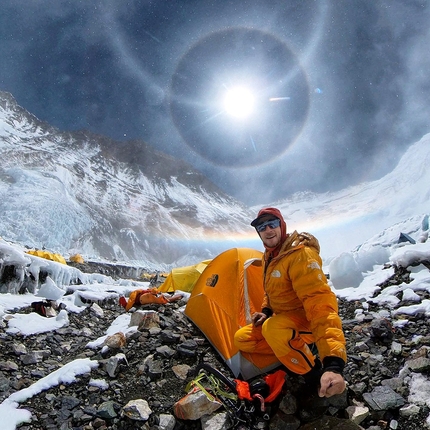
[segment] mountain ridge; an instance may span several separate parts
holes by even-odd
[[[1,234],[7,239],[33,247],[42,246],[66,254],[73,250],[91,256],[112,260],[135,260],[164,265],[200,260],[215,255],[225,248],[219,241],[210,241],[213,236],[227,239],[235,235],[246,235],[251,227],[243,220],[251,218],[249,209],[220,190],[200,173],[184,162],[158,152],[143,142],[120,143],[86,131],[62,132],[39,120],[16,103],[11,95],[0,91],[0,151],[4,161],[0,170],[0,191],[2,209]]]
[[[198,263],[234,246],[247,246],[260,249],[262,245],[249,223],[262,206],[277,206],[282,212],[290,230],[308,231],[317,236],[321,245],[321,255],[326,262],[343,252],[353,250],[367,238],[409,218],[427,214],[430,194],[430,171],[426,167],[430,162],[430,133],[410,146],[392,172],[375,181],[358,184],[339,191],[322,193],[301,192],[276,202],[249,207],[227,195],[202,174],[183,161],[163,153],[140,141],[119,142],[87,131],[63,132],[38,119],[18,105],[11,94],[0,92],[0,152],[3,162],[0,172],[0,194],[3,216],[0,220],[0,235],[9,240],[34,247],[44,247],[65,254],[74,252],[111,261],[127,261],[164,269]]]

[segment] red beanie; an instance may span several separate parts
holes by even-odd
[[[287,228],[286,223],[279,209],[275,208],[267,207],[269,208],[262,208],[258,213],[257,218],[256,218],[251,222],[251,226],[255,227],[259,224],[261,223],[261,218],[268,216],[266,215],[271,215],[279,219],[281,223],[280,228],[281,226],[281,244],[284,242],[287,236]]]

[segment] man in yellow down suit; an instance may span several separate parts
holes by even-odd
[[[265,354],[274,353],[282,364],[293,373],[304,376],[305,381],[312,381],[314,390],[321,397],[328,397],[344,392],[346,384],[342,374],[346,361],[345,339],[339,314],[336,296],[332,291],[322,270],[322,261],[319,255],[319,243],[315,237],[307,233],[287,233],[286,224],[280,211],[275,208],[265,208],[260,210],[257,217],[252,222],[264,245],[263,270],[265,294],[261,312],[256,312],[252,317],[252,324],[243,327],[236,332],[234,340],[237,347],[244,352]],[[312,351],[315,345],[318,352]]]

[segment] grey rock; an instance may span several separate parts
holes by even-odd
[[[420,407],[416,405],[412,404],[411,404],[401,407],[399,411],[400,415],[401,416],[408,417],[412,417],[419,414],[420,410]]]
[[[221,430],[229,428],[230,422],[229,418],[226,412],[220,412],[222,413],[217,413],[210,415],[205,415],[202,417],[200,419],[202,430]]]
[[[381,385],[384,386],[388,386],[393,390],[398,392],[400,390],[404,383],[402,378],[391,378],[389,379],[388,379],[381,381]]]
[[[355,384],[350,386],[349,388],[357,395],[362,395],[365,391],[367,387],[367,385],[363,382],[359,382]]]
[[[417,372],[425,372],[429,370],[430,370],[430,358],[420,357],[419,358],[413,359],[406,362],[406,364],[412,371]]]
[[[397,356],[402,354],[402,346],[399,342],[393,341],[391,345],[391,350],[393,354]]]
[[[13,372],[19,370],[19,365],[11,361],[0,361],[0,370],[2,371]]]
[[[287,392],[284,396],[283,396],[279,405],[279,410],[281,411],[286,415],[290,415],[294,414],[297,410],[297,404],[296,397],[288,391]]]
[[[114,378],[118,373],[120,369],[120,365],[125,364],[127,364],[127,360],[125,354],[121,353],[119,353],[114,356],[108,359],[105,363],[105,367],[106,371],[111,378]]]
[[[18,355],[23,355],[27,353],[27,349],[24,344],[20,343],[15,343],[15,341],[12,345],[12,350],[15,355],[20,356]]]
[[[404,405],[405,401],[402,396],[398,394],[388,386],[378,386],[370,393],[364,393],[363,396],[364,399],[371,409],[375,411],[382,411],[394,408],[398,408]]]
[[[167,358],[173,357],[176,353],[176,351],[166,345],[162,345],[162,346],[156,348],[156,351],[161,355]]]
[[[119,408],[118,404],[117,406],[114,401],[106,401],[102,403],[101,403],[97,409],[97,416],[101,418],[107,419],[111,419],[117,417],[118,415],[116,411],[116,410],[120,409]]]
[[[275,415],[270,421],[270,430],[298,430],[301,425],[300,419],[296,416],[291,414],[287,414],[279,410]]]
[[[152,356],[150,359],[146,361],[146,363],[147,373],[152,380],[153,380],[157,379],[161,377],[163,373],[163,363],[161,360],[155,359]]]
[[[176,424],[176,420],[174,416],[170,414],[165,414],[161,413],[159,418],[159,422],[158,427],[159,425],[159,430],[173,430]]]
[[[186,340],[186,341],[182,343],[177,346],[177,351],[183,355],[193,357],[196,355],[198,347],[198,343],[193,340]]]
[[[78,406],[81,402],[81,400],[75,397],[71,396],[65,396],[61,398],[61,401],[62,407],[67,409],[71,410]]]
[[[394,330],[392,325],[389,320],[384,318],[385,319],[376,319],[371,322],[370,333],[373,338],[378,340],[387,342],[392,340],[394,335]]]
[[[146,400],[139,399],[129,401],[123,408],[122,414],[133,420],[138,421],[147,421],[152,412]]]
[[[300,430],[361,430],[362,428],[358,425],[347,419],[342,419],[334,417],[325,416],[321,418],[304,425],[300,427]]]
[[[8,378],[0,377],[0,392],[3,392],[8,390],[10,386],[10,380]]]
[[[169,330],[163,330],[160,335],[160,339],[162,343],[163,342],[170,344],[171,343],[177,343],[180,339],[180,334],[178,333],[174,333],[173,331]]]
[[[346,390],[341,394],[335,395],[327,399],[329,405],[334,407],[338,409],[345,409],[348,405],[348,399],[347,390]]]
[[[45,358],[47,357],[47,352],[45,351],[34,351],[20,356],[20,358],[23,364],[27,365],[31,364],[35,364],[40,362]]]

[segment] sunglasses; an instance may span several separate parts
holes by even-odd
[[[255,227],[257,231],[258,232],[264,232],[267,226],[271,228],[272,229],[274,229],[280,226],[280,222],[281,223],[279,219],[274,219],[263,222]]]

